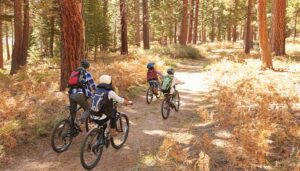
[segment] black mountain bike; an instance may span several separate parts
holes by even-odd
[[[174,109],[176,112],[179,111],[180,103],[180,96],[178,91],[176,89],[174,93],[174,94],[171,95],[169,92],[164,93],[164,97],[165,97],[163,101],[162,100],[161,108],[161,112],[163,119],[167,119],[169,116],[171,109]]]
[[[74,138],[79,135],[80,131],[81,133],[82,131],[77,123],[72,121],[71,117],[71,113],[69,113],[69,117],[62,120],[56,124],[52,132],[51,139],[51,145],[54,151],[58,153],[61,153],[67,150],[70,146],[72,142],[73,138]],[[93,125],[90,121],[90,117],[88,119],[87,117],[85,124],[87,132]],[[80,107],[76,109],[76,113],[81,109],[83,108],[81,107]],[[70,108],[68,105],[68,109],[70,112]],[[72,124],[74,125],[72,128]]]
[[[154,96],[155,95],[157,99],[159,99],[162,93],[160,87],[160,85],[158,81],[153,81],[151,82],[150,80],[150,84],[147,90],[146,96],[146,100],[149,105],[152,101]],[[156,92],[157,90],[157,94],[155,94],[155,89],[157,89]]]
[[[93,168],[97,165],[101,158],[103,150],[103,147],[108,148],[110,144],[116,149],[120,149],[123,146],[127,139],[129,131],[129,120],[128,118],[125,114],[118,112],[116,114],[116,130],[118,133],[118,135],[113,137],[109,135],[110,125],[110,120],[107,116],[103,114],[102,117],[92,115],[90,116],[91,120],[97,124],[97,127],[90,130],[86,136],[83,143],[81,147],[80,157],[81,163],[84,168],[89,170]]]

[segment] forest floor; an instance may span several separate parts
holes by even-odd
[[[181,96],[182,105],[179,112],[172,111],[168,119],[163,121],[160,111],[161,100],[157,100],[148,105],[145,100],[145,91],[134,99],[134,105],[129,107],[124,106],[119,109],[128,114],[130,121],[130,129],[129,136],[125,145],[122,149],[116,150],[111,147],[106,150],[103,154],[101,160],[95,170],[139,170],[140,168],[153,170],[156,166],[152,162],[151,156],[159,151],[166,137],[178,138],[178,142],[187,144],[195,136],[189,133],[189,128],[193,122],[195,125],[198,119],[196,110],[201,100],[198,97],[208,91],[209,83],[205,77],[206,75],[202,72],[204,60],[190,60],[180,64],[176,72],[176,76],[186,84],[177,87]],[[51,148],[49,138],[45,138],[39,143],[34,145],[26,146],[12,155],[14,159],[13,163],[1,169],[8,170],[66,170],[83,170],[79,160],[80,146],[86,133],[82,133],[80,136],[76,137],[68,151],[61,154],[56,154]]]

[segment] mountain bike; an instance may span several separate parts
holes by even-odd
[[[169,93],[169,90],[168,92],[164,92],[164,100],[162,101],[161,108],[161,112],[163,119],[167,119],[169,116],[171,109],[173,109],[177,112],[179,111],[180,103],[180,97],[179,92],[175,89],[174,93],[172,94]]]
[[[162,93],[160,88],[160,84],[159,81],[155,80],[151,81],[149,81],[149,85],[150,84],[147,90],[146,96],[146,100],[149,105],[152,101],[154,96],[155,95],[157,99],[159,99]]]
[[[58,122],[55,126],[52,132],[51,137],[51,145],[53,150],[58,153],[61,153],[67,150],[70,146],[72,142],[73,138],[77,137],[82,130],[81,129],[77,122],[72,121],[71,116],[71,111],[69,114],[69,117],[66,118]],[[85,122],[86,130],[88,131],[93,125],[90,121],[90,117],[88,117]],[[80,107],[76,109],[76,113],[81,109],[83,108],[81,107]],[[71,110],[69,105],[67,108],[69,111]]]
[[[101,158],[102,154],[104,148],[108,148],[110,144],[116,149],[120,149],[123,146],[127,139],[129,131],[129,120],[125,113],[116,112],[116,130],[119,134],[116,136],[112,137],[109,132],[110,128],[110,118],[103,114],[100,118],[100,116],[90,115],[91,120],[97,124],[97,127],[90,130],[86,136],[83,143],[81,147],[80,155],[80,159],[81,163],[84,168],[89,170],[93,168],[97,165]],[[116,102],[115,105],[116,107]]]

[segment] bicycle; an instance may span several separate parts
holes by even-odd
[[[150,84],[147,90],[146,97],[147,104],[150,104],[152,102],[154,94],[155,94],[155,89],[157,89],[157,91],[156,98],[159,99],[161,95],[161,91],[159,81],[155,80],[151,81],[149,81],[149,85]]]
[[[120,149],[123,146],[127,139],[129,131],[129,120],[126,114],[117,111],[116,114],[116,130],[118,133],[118,135],[114,137],[110,136],[109,129],[110,131],[110,118],[108,117],[104,114],[100,117],[100,116],[91,115],[91,120],[97,124],[97,127],[89,131],[85,138],[83,143],[81,147],[80,156],[80,160],[82,165],[85,169],[89,170],[93,168],[97,165],[101,158],[103,150],[103,147],[108,148],[110,144],[116,149]],[[114,104],[116,110],[116,104],[118,103]]]
[[[163,119],[167,119],[169,116],[171,108],[172,109],[173,109],[177,112],[179,111],[180,103],[180,97],[179,93],[175,88],[174,86],[174,88],[175,90],[173,94],[170,94],[169,91],[165,91],[164,93],[164,97],[165,97],[163,101],[162,100],[161,108],[161,112]]]
[[[75,122],[72,121],[71,117],[71,113],[69,113],[69,117],[62,120],[57,123],[54,128],[51,135],[51,144],[52,148],[55,152],[60,153],[65,152],[70,146],[72,142],[73,138],[77,137],[82,130],[81,129],[79,125]],[[90,126],[93,125],[88,121],[90,121],[90,117],[88,117],[85,122],[86,130],[88,132]],[[76,113],[81,109],[83,108],[81,107],[80,107],[76,109]],[[69,106],[67,108],[70,112],[70,106]],[[72,124],[74,125],[72,128]]]

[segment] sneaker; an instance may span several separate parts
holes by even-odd
[[[114,137],[118,135],[118,133],[115,128],[111,128],[110,130],[110,134],[113,138]]]

